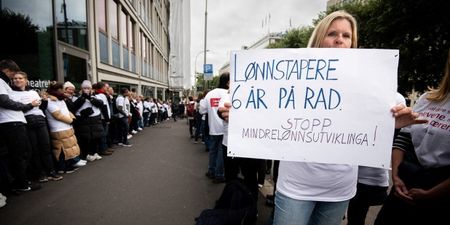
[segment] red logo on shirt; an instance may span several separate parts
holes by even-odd
[[[219,106],[220,98],[212,98],[211,97],[210,102],[211,107],[218,107]]]

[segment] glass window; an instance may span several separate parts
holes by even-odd
[[[50,80],[56,80],[55,66],[53,24],[52,1],[48,0],[1,0],[0,22],[0,26],[2,30],[2,35],[0,35],[0,59],[12,59],[19,65],[22,70],[28,74],[31,88],[36,89],[47,88]]]
[[[111,37],[117,40],[118,40],[118,24],[117,5],[115,1],[113,0],[109,0],[109,17],[109,27],[111,30]]]
[[[119,43],[117,41],[113,40],[112,43],[112,55],[113,65],[117,67],[120,67],[120,52]]]
[[[57,28],[58,40],[62,41],[80,48],[88,50],[87,31],[86,6],[86,0],[55,0],[55,12]]]
[[[134,27],[135,25],[133,21],[129,20],[128,21],[128,46],[132,53],[134,53]]]
[[[64,81],[71,81],[76,87],[80,87],[82,82],[87,79],[87,64],[86,59],[81,58],[71,55],[64,53],[63,54],[63,63],[64,69],[63,67],[64,75]]]
[[[97,23],[98,27],[100,31],[105,33],[107,32],[106,19],[106,9],[105,0],[96,0],[95,2],[97,7],[95,13],[96,13]]]
[[[107,36],[103,32],[99,32],[99,42],[100,54],[100,58],[101,62],[105,63],[109,63],[108,60],[108,40]]]
[[[125,47],[127,47],[127,41],[128,37],[127,32],[127,17],[125,12],[123,11],[121,11],[120,14],[120,34],[122,41],[122,45]]]

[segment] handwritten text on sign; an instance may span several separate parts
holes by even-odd
[[[234,52],[231,57],[230,93],[232,106],[229,127],[229,150],[228,155],[232,156],[297,161],[306,161],[328,163],[353,164],[389,168],[390,156],[394,123],[390,108],[395,105],[397,82],[398,50],[341,49],[267,49],[265,50],[251,50]]]

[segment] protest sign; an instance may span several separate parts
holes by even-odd
[[[230,93],[232,106],[229,119],[229,129],[228,156],[297,161],[360,165],[383,168],[390,168],[390,159],[394,126],[394,119],[390,110],[396,104],[397,72],[399,54],[398,50],[309,48],[307,49],[273,49],[236,51],[231,54]]]

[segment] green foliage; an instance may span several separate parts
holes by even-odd
[[[292,29],[288,31],[283,35],[282,39],[275,43],[269,45],[268,48],[303,48],[307,46],[308,42],[309,39],[314,28],[309,26],[304,26],[306,27],[296,28]]]
[[[342,6],[329,9],[327,13],[340,9],[343,9],[352,14],[357,19],[358,23],[359,46],[363,48],[400,49],[399,74],[399,91],[404,94],[413,88],[419,91],[424,91],[429,86],[437,86],[443,74],[443,70],[450,45],[449,39],[450,35],[450,16],[448,16],[448,10],[450,6],[447,0],[436,0],[432,1],[426,0],[370,0],[363,3],[359,1],[349,3]],[[318,16],[317,21],[325,15],[323,14]]]

